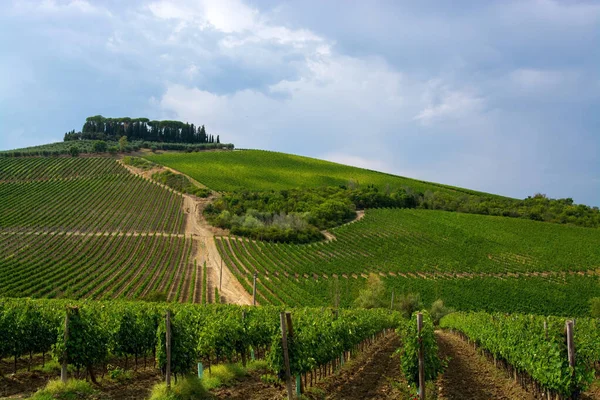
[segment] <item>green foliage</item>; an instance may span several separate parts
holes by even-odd
[[[193,350],[196,346],[197,339],[195,335],[198,322],[198,316],[190,309],[183,309],[176,314],[172,314],[171,323],[171,371],[176,375],[183,376],[193,369],[195,365],[197,357]],[[156,335],[157,339],[157,360],[159,366],[164,373],[166,369],[166,328],[165,319],[162,318]]]
[[[251,293],[253,272],[270,276],[257,285],[260,304],[319,305],[333,305],[331,293],[334,274],[340,278],[340,306],[350,307],[366,284],[364,277],[373,272],[381,275],[386,288],[384,308],[389,306],[393,288],[396,294],[395,305],[401,304],[401,293],[420,294],[423,306],[428,307],[441,297],[448,306],[458,310],[478,310],[535,313],[549,313],[557,315],[590,316],[589,300],[600,295],[600,281],[598,275],[586,273],[600,263],[600,237],[595,230],[515,219],[412,209],[369,209],[362,220],[330,230],[336,240],[303,245],[217,238],[217,248],[233,272],[242,271],[236,276]],[[584,275],[572,274],[580,270]]]
[[[365,339],[371,337],[385,328],[394,328],[399,324],[400,316],[396,313],[391,313],[387,310],[341,310],[337,312],[325,311],[318,311],[314,309],[297,309],[292,312],[294,335],[288,339],[288,351],[290,355],[290,368],[292,375],[296,375],[307,372],[334,359],[339,358],[343,351],[348,351]],[[281,339],[281,332],[272,335],[271,350],[266,357],[272,370],[283,376],[284,366]]]
[[[198,378],[192,375],[189,375],[173,384],[170,390],[167,388],[166,383],[159,383],[153,386],[149,400],[199,400],[212,398],[207,391]]]
[[[133,378],[133,374],[131,370],[126,370],[117,366],[114,366],[109,364],[108,366],[107,364],[107,376],[112,380],[120,382],[127,381],[131,380]]]
[[[439,325],[440,319],[447,315],[455,311],[453,309],[445,306],[443,300],[439,299],[432,303],[431,310],[430,308],[430,313],[434,326]]]
[[[69,153],[72,157],[76,157],[79,156],[80,152],[79,148],[76,146],[71,146],[69,149]]]
[[[66,351],[66,361],[78,368],[84,367],[89,368],[104,362],[108,354],[109,333],[103,328],[100,314],[96,310],[73,308],[66,309],[69,316],[69,333],[68,340],[64,341],[64,335],[59,335],[56,342],[53,347],[53,356],[60,363],[65,361],[64,356]]]
[[[221,365],[212,366],[210,371],[206,371],[202,379],[202,383],[205,388],[209,390],[223,386],[230,386],[235,380],[244,376],[248,373],[246,371],[240,364],[219,364]]]
[[[108,146],[106,142],[104,141],[94,141],[93,146],[93,151],[96,153],[102,153],[107,152],[108,148]]]
[[[70,400],[92,398],[96,392],[88,382],[84,380],[70,379],[65,383],[63,383],[59,380],[52,380],[47,383],[44,389],[38,390],[29,400]]]
[[[168,170],[157,172],[152,175],[153,179],[179,192],[194,195],[198,197],[204,198],[208,197],[211,193],[209,189],[197,187],[184,175],[174,173]]]
[[[360,290],[359,294],[354,303],[356,307],[369,309],[372,308],[381,308],[386,306],[387,299],[385,297],[385,286],[381,278],[376,273],[370,273],[364,289]]]
[[[422,309],[423,305],[421,298],[419,293],[401,293],[395,300],[394,307],[402,313],[403,317],[408,319],[418,310]]]
[[[233,191],[240,190],[259,191],[286,190],[300,188],[316,188],[328,186],[337,187],[346,185],[351,181],[358,182],[366,187],[371,183],[382,191],[388,186],[392,192],[409,186],[413,191],[423,193],[428,190],[440,190],[459,195],[476,192],[429,183],[316,159],[281,153],[256,150],[244,150],[231,152],[210,152],[187,154],[164,154],[147,156],[150,160],[173,168],[217,191]]]
[[[425,372],[425,382],[435,380],[445,367],[445,363],[438,357],[438,348],[435,336],[433,322],[430,316],[426,311],[422,311],[423,317],[423,322],[421,334],[419,335],[417,327],[417,312],[415,312],[409,320],[402,323],[399,329],[399,334],[402,339],[402,348],[398,350],[400,354],[401,369],[408,382],[412,384],[418,384],[419,373],[418,370],[418,354],[420,346],[423,345]]]
[[[129,165],[134,167],[145,171],[153,168],[157,165],[156,164],[145,159],[140,157],[127,156],[123,157],[122,161],[125,165]]]
[[[118,141],[119,145],[120,151],[125,151],[129,144],[127,136],[121,136]]]
[[[287,154],[254,150],[231,152],[220,152],[189,154],[165,154],[148,156],[151,160],[178,170],[216,191],[235,191],[239,190],[260,191],[287,190],[299,188],[311,188],[349,186],[354,188],[372,185],[379,191],[372,191],[367,195],[352,201],[358,208],[374,206],[368,204],[373,201],[379,207],[398,207],[385,202],[409,204],[404,207],[411,207],[520,218],[578,225],[589,227],[600,227],[600,210],[596,207],[590,207],[583,205],[574,205],[572,199],[549,199],[543,195],[536,195],[523,200],[519,200],[433,183],[425,182],[314,159]]]
[[[577,319],[574,334],[575,347],[577,352],[575,370],[568,365],[567,347],[564,334],[565,318],[524,315],[489,314],[478,312],[476,313],[453,313],[446,316],[441,320],[441,327],[460,331],[481,347],[499,359],[504,360],[521,372],[525,372],[547,389],[568,396],[575,392],[585,390],[594,379],[594,363],[600,360],[600,321],[593,319]],[[545,320],[548,325],[547,338],[543,326]]]
[[[590,309],[591,317],[594,318],[600,318],[600,297],[595,297],[597,298],[593,298],[590,300],[591,306],[591,311]]]

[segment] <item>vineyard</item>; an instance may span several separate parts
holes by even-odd
[[[398,314],[383,310],[343,310],[337,311],[308,308],[292,310],[284,320],[282,310],[274,307],[204,306],[159,303],[99,302],[70,302],[59,300],[6,300],[0,302],[0,358],[11,357],[17,358],[31,354],[50,353],[57,361],[85,369],[94,377],[94,370],[102,369],[108,360],[115,357],[130,357],[136,360],[155,356],[157,367],[164,371],[167,360],[165,341],[166,313],[169,309],[170,353],[170,372],[180,376],[194,371],[197,363],[202,362],[209,367],[220,362],[243,362],[260,355],[265,358],[273,374],[281,376],[286,367],[293,377],[309,374],[312,380],[327,373],[338,367],[339,363],[379,336],[398,327],[401,322]],[[288,340],[282,348],[282,329],[287,331]]]
[[[163,293],[165,300],[185,302],[199,301],[202,296],[202,267],[193,261],[199,246],[190,236],[183,235],[185,221],[182,196],[141,177],[133,175],[112,158],[0,158],[0,197],[4,199],[0,205],[0,296],[58,297],[103,299],[120,298],[141,298],[153,293]]]
[[[281,153],[256,150],[245,150],[229,152],[211,152],[187,154],[172,153],[146,156],[149,160],[173,168],[193,178],[213,190],[220,191],[251,190],[263,191],[345,185],[351,182],[362,185],[372,184],[381,188],[388,186],[394,188],[409,187],[416,191],[440,190],[457,196],[461,194],[484,194],[474,191],[407,178],[311,158]]]
[[[580,392],[588,387],[595,378],[595,365],[600,359],[600,320],[581,317],[572,322],[574,351],[577,358],[569,359],[569,339],[565,339],[565,318],[524,315],[488,314],[480,313],[454,313],[442,318],[441,327],[457,331],[485,351],[496,364],[510,370],[522,385],[532,387],[535,392],[544,395],[548,392],[565,396]]]
[[[600,295],[599,276],[600,254],[596,250],[600,244],[600,238],[594,230],[513,219],[434,211],[377,209],[368,211],[360,221],[331,230],[334,240],[307,245],[277,244],[230,237],[215,238],[222,257],[249,292],[254,273],[258,274],[258,297],[261,304],[333,305],[337,296],[341,305],[350,306],[369,273],[376,273],[385,280],[390,292],[394,288],[398,293],[413,291],[421,294],[429,302],[441,297],[455,308],[466,310],[485,309],[489,311],[548,313],[563,315],[587,315],[589,308],[589,299]]]

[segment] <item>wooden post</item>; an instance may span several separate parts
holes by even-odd
[[[284,361],[285,373],[285,378],[288,397],[288,400],[293,400],[294,396],[292,389],[291,375],[289,358],[287,342],[286,312],[280,312],[280,321],[282,336],[282,344]]]
[[[165,320],[166,325],[165,342],[167,360],[166,363],[166,384],[168,388],[170,388],[171,382],[171,311],[167,309],[166,314],[166,322]]]
[[[223,261],[221,257],[220,268],[220,272],[219,287],[219,291],[223,290],[222,289],[222,284],[223,266]]]
[[[568,358],[570,367],[574,368],[575,366],[575,354],[573,334],[573,321],[567,321],[566,324],[567,342],[568,354]]]
[[[419,381],[419,400],[425,400],[425,383],[424,360],[424,351],[422,339],[421,334],[423,323],[423,317],[422,313],[417,313],[417,324],[419,347],[418,355],[419,361],[418,359]]]
[[[548,327],[547,320],[544,320],[543,326],[544,326],[545,339],[548,340]]]
[[[67,366],[68,365],[67,358],[68,357],[67,352],[67,346],[69,335],[69,314],[70,310],[67,306],[66,311],[64,326],[64,346],[65,346],[63,354],[63,360],[61,366],[61,379],[62,383],[67,383]]]
[[[394,288],[392,291],[391,302],[391,304],[390,309],[393,310],[394,298]]]
[[[257,274],[255,271],[253,278],[253,306],[256,306],[256,288]]]

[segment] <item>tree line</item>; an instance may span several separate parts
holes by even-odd
[[[207,133],[205,125],[197,126],[193,124],[170,120],[150,120],[147,118],[131,118],[127,117],[117,118],[108,118],[98,115],[87,118],[80,132],[75,132],[75,130],[65,133],[64,141],[89,140],[117,140],[124,135],[131,141],[140,140],[154,142],[181,143],[220,143],[220,137]]]

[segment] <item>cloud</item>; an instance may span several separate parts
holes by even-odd
[[[326,153],[319,156],[319,158],[330,161],[342,164],[373,170],[384,172],[392,172],[392,168],[381,160],[373,159],[368,159],[359,156],[339,153],[334,152],[332,153]]]
[[[1,83],[0,118],[4,132],[18,132],[27,119],[29,132],[39,140],[59,138],[65,131],[78,128],[87,115],[146,115],[152,118],[177,118],[206,125],[209,131],[241,147],[255,147],[328,158],[420,178],[523,197],[538,191],[554,196],[572,196],[576,200],[600,205],[598,175],[600,138],[594,134],[600,121],[595,111],[600,105],[599,46],[600,3],[589,1],[567,2],[543,0],[432,2],[353,2],[344,7],[321,0],[252,2],[244,0],[135,0],[124,2],[113,0],[14,0],[0,16],[0,71],[11,78]],[[26,135],[17,135],[10,145],[32,144]]]
[[[454,90],[447,87],[436,80],[430,82],[423,96],[427,101],[428,105],[413,118],[425,125],[446,120],[451,120],[473,118],[483,111],[485,104],[484,99],[466,90]]]

